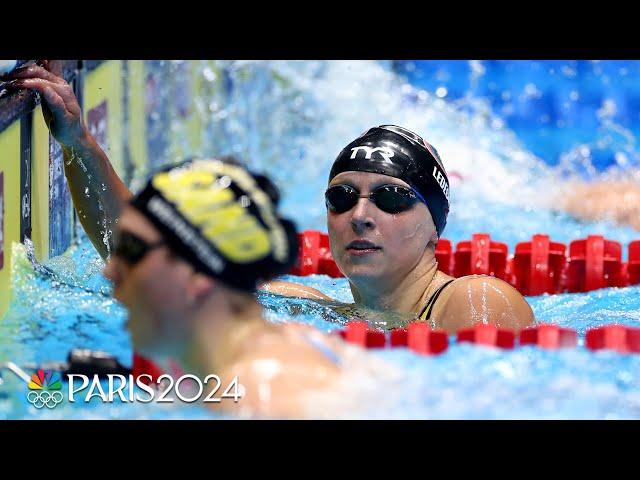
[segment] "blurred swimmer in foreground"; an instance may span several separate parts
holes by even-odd
[[[223,398],[218,408],[249,416],[286,417],[307,417],[338,416],[364,400],[353,387],[352,376],[382,379],[394,375],[390,367],[366,351],[346,343],[339,336],[327,335],[308,325],[290,323],[274,324],[263,319],[263,311],[254,294],[258,284],[288,271],[294,263],[298,248],[295,226],[277,213],[278,190],[266,177],[253,174],[229,158],[184,161],[154,174],[144,188],[123,209],[115,233],[114,250],[104,270],[105,276],[114,283],[114,296],[128,308],[133,349],[168,369],[171,361],[176,361],[186,371],[203,379],[213,372],[221,378],[220,386],[227,386],[237,376],[241,398],[236,402]]]
[[[336,301],[315,289],[289,282],[273,281],[263,286],[265,290],[282,295],[307,298],[326,303],[347,318],[371,318],[375,312],[394,312],[402,315],[406,322],[417,318],[450,332],[479,323],[489,323],[508,328],[519,329],[535,323],[532,310],[520,293],[504,281],[488,276],[473,275],[455,279],[439,271],[435,255],[435,246],[445,227],[449,208],[449,183],[445,169],[435,149],[416,134],[402,127],[385,125],[370,129],[347,145],[339,154],[332,167],[325,196],[328,230],[333,258],[349,282],[355,304],[346,304]],[[107,157],[86,129],[77,100],[66,81],[42,67],[30,66],[11,73],[11,88],[31,88],[42,95],[45,115],[51,132],[62,146],[65,162],[65,170],[74,203],[86,232],[103,258],[108,258],[113,240],[104,233],[113,227],[131,193],[114,171]],[[105,217],[108,225],[101,225]],[[90,196],[84,194],[88,187]]]

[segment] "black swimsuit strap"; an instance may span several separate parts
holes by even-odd
[[[439,287],[429,300],[422,311],[420,313],[418,317],[420,319],[428,320],[429,319],[435,303],[438,297],[445,287],[452,283],[456,279],[452,279]],[[427,313],[426,317],[422,318],[425,313]]]

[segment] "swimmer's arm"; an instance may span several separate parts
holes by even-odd
[[[87,132],[74,146],[63,146],[65,171],[74,205],[84,229],[102,258],[106,259],[109,253],[113,248],[113,232],[122,210],[132,195],[113,168],[105,154],[92,136]],[[87,168],[86,174],[80,162]]]
[[[640,231],[640,186],[637,182],[629,181],[617,181],[605,182],[600,182],[584,184],[578,183],[567,184],[565,191],[560,195],[555,204],[571,215],[582,220],[595,221],[612,220],[619,224],[626,224]]]
[[[74,205],[85,231],[103,259],[107,257],[113,245],[113,236],[108,233],[114,230],[115,222],[131,195],[130,191],[118,176],[105,153],[88,131],[82,117],[81,109],[70,85],[60,76],[38,65],[31,65],[25,68],[12,72],[11,78],[15,80],[11,88],[25,88],[37,91],[41,96],[45,120],[52,134],[62,147],[65,171]],[[55,63],[51,61],[51,66],[55,68]]]
[[[439,312],[434,310],[434,317],[441,319],[441,326],[451,334],[462,328],[467,328],[479,323],[493,324],[503,328],[519,330],[535,324],[535,319],[531,308],[524,298],[517,290],[507,283],[494,277],[471,277],[467,279],[461,279],[451,286],[455,289]]]
[[[306,298],[314,300],[324,300],[333,301],[335,300],[314,288],[296,283],[276,280],[268,282],[261,285],[260,290],[279,295],[290,297]]]

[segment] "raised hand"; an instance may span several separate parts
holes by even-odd
[[[53,136],[63,146],[64,169],[75,208],[79,213],[79,218],[93,244],[103,258],[108,258],[112,244],[110,232],[123,207],[132,195],[112,167],[105,153],[88,131],[84,123],[80,106],[71,87],[55,69],[61,65],[57,62],[40,61],[43,66],[31,65],[19,68],[0,78],[5,81],[4,87],[10,89],[26,88],[38,92],[41,96],[44,118]]]
[[[29,65],[17,69],[1,78],[6,81],[5,87],[11,89],[25,88],[36,91],[41,95],[44,118],[52,134],[61,145],[71,147],[78,145],[87,133],[82,117],[81,109],[72,88],[64,79],[41,66],[35,65]],[[48,62],[43,63],[48,67]]]

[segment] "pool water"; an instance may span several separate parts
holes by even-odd
[[[228,97],[228,115],[218,115],[228,150],[249,159],[252,167],[272,173],[283,192],[282,210],[297,221],[299,229],[326,230],[322,194],[331,162],[344,143],[373,124],[396,123],[416,130],[436,145],[449,172],[456,171],[462,180],[452,183],[452,209],[444,236],[455,242],[470,238],[473,233],[486,232],[513,248],[536,233],[548,233],[553,240],[565,242],[597,233],[624,244],[640,237],[640,232],[606,222],[584,223],[554,210],[550,192],[561,191],[564,179],[554,169],[525,148],[512,131],[494,121],[496,116],[465,108],[414,87],[384,64],[373,62],[227,62],[228,73],[235,94]],[[501,418],[640,418],[640,356],[588,351],[583,345],[586,329],[613,322],[640,327],[640,287],[605,289],[583,294],[546,295],[528,298],[538,321],[558,324],[579,331],[579,347],[551,352],[527,346],[509,351],[452,342],[444,354],[432,357],[419,356],[403,348],[368,352],[397,367],[403,374],[391,383],[381,382],[380,391],[347,415],[351,418],[450,418],[454,419]],[[108,351],[128,366],[133,352],[125,328],[126,312],[110,295],[111,287],[101,273],[103,263],[83,233],[69,251],[34,268],[24,248],[16,247],[14,258],[14,297],[8,313],[0,323],[0,362],[35,363],[64,359],[71,348],[85,348]],[[4,369],[0,389],[0,418],[224,418],[201,408],[182,404],[164,405],[113,403],[63,404],[52,410],[37,410],[26,401],[24,382]],[[302,321],[327,332],[340,328],[346,319],[312,302],[259,294],[267,319],[273,322]],[[284,278],[316,287],[340,301],[353,300],[346,280],[316,275]],[[248,112],[246,93],[251,85],[255,110],[272,116],[273,122],[258,122]],[[219,133],[211,131],[209,139],[212,153],[224,153],[216,146]],[[296,127],[303,119],[308,128]]]
[[[640,327],[640,297],[637,286],[621,289],[605,289],[584,294],[548,295],[528,298],[538,320],[576,329],[580,336],[578,348],[549,352],[533,347],[519,347],[512,351],[456,343],[452,336],[450,348],[442,355],[431,357],[419,356],[404,348],[369,351],[400,369],[404,374],[391,385],[384,383],[379,390],[380,399],[373,398],[356,412],[350,412],[349,418],[635,418],[640,415],[640,356],[588,351],[583,345],[585,329],[612,322]],[[127,312],[109,296],[110,285],[100,274],[101,261],[86,238],[63,258],[53,259],[46,265],[57,274],[37,274],[22,251],[17,251],[16,294],[10,311],[1,325],[0,358],[20,364],[64,360],[70,348],[87,348],[111,352],[125,365],[130,365],[132,350],[124,324]],[[24,383],[5,369],[0,396],[0,417],[12,418],[222,418],[199,407],[182,404],[167,405],[132,403],[104,404],[96,400],[86,404],[64,404],[52,410],[37,410],[26,402]],[[266,308],[265,318],[274,322],[291,321],[289,303],[298,303],[302,308],[294,318],[328,332],[341,327],[344,319],[309,302],[261,294],[259,298]],[[351,299],[346,280],[314,275],[307,277],[284,277],[322,289],[336,298],[347,301]]]

